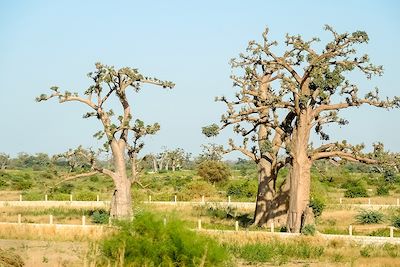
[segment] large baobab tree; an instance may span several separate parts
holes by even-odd
[[[290,140],[285,140],[285,147],[291,161],[290,182],[290,197],[287,224],[289,231],[298,233],[306,220],[309,203],[310,189],[310,171],[312,164],[315,160],[332,158],[369,163],[377,163],[377,161],[369,158],[361,152],[363,147],[359,145],[354,146],[344,141],[340,142],[325,143],[316,148],[312,148],[310,140],[312,129],[316,132],[323,141],[328,141],[329,137],[323,130],[324,125],[336,123],[344,126],[348,122],[339,116],[339,112],[344,109],[364,105],[369,105],[381,108],[388,108],[399,107],[400,101],[398,97],[382,100],[379,96],[377,90],[368,93],[364,96],[360,96],[358,87],[347,78],[346,74],[358,69],[369,79],[375,75],[380,75],[384,72],[382,66],[376,66],[370,63],[368,55],[357,55],[356,46],[368,42],[368,35],[362,31],[340,34],[333,30],[329,25],[324,28],[331,33],[333,38],[320,52],[313,48],[314,43],[320,41],[317,37],[306,42],[300,35],[286,36],[286,50],[280,57],[270,49],[277,42],[268,42],[268,28],[263,35],[263,44],[253,43],[253,48],[266,56],[269,60],[261,60],[261,64],[266,68],[275,68],[278,72],[283,73],[280,93],[274,96],[267,105],[273,108],[284,105],[288,114],[293,114],[294,118],[291,125]]]
[[[111,150],[113,158],[113,169],[107,169],[94,165],[92,171],[105,174],[111,178],[115,185],[115,190],[113,196],[113,203],[111,211],[112,216],[119,218],[125,218],[130,217],[132,212],[131,191],[131,185],[137,178],[137,154],[144,145],[139,139],[148,134],[154,134],[159,128],[158,124],[150,125],[146,125],[141,121],[137,119],[133,120],[130,102],[128,98],[128,90],[139,91],[142,84],[150,84],[166,88],[172,88],[174,84],[168,81],[162,81],[158,79],[146,77],[139,73],[137,69],[126,67],[119,69],[99,63],[95,63],[96,70],[87,75],[94,83],[84,92],[84,96],[79,96],[78,93],[73,93],[66,91],[61,93],[58,87],[51,87],[52,93],[49,95],[43,94],[36,98],[38,102],[48,100],[52,98],[57,98],[59,103],[72,102],[78,102],[83,104],[90,109],[83,117],[86,118],[95,117],[102,123],[102,130],[95,134],[98,139],[106,137],[105,150]],[[113,110],[106,106],[113,95],[120,104],[122,110],[121,115],[115,119]],[[127,167],[127,159],[131,164],[131,175],[128,174]]]

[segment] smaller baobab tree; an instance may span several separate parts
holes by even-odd
[[[43,94],[36,98],[37,102],[46,101],[53,98],[57,98],[59,103],[74,102],[78,102],[84,104],[90,110],[82,117],[87,118],[95,117],[101,122],[102,129],[93,136],[100,139],[105,138],[104,150],[111,151],[113,158],[113,169],[108,169],[100,167],[91,168],[94,171],[107,175],[113,180],[115,187],[111,212],[111,216],[122,219],[130,217],[132,212],[131,187],[132,183],[137,179],[137,155],[144,145],[140,140],[147,134],[155,134],[159,128],[159,124],[149,125],[145,125],[142,121],[138,120],[133,121],[130,102],[127,94],[129,89],[137,93],[143,84],[149,84],[159,86],[165,88],[173,88],[174,84],[169,81],[162,81],[158,79],[144,76],[137,69],[126,67],[119,69],[99,63],[95,63],[96,70],[87,75],[94,83],[84,92],[84,96],[66,91],[62,93],[57,86],[51,87],[52,93],[49,95]],[[122,110],[121,115],[115,119],[113,110],[106,105],[110,103],[111,95],[116,98]],[[128,175],[127,168],[127,159],[129,159],[131,166],[131,175]],[[129,135],[133,133],[133,137]]]
[[[265,226],[273,221],[282,223],[287,210],[287,201],[288,185],[284,183],[278,185],[277,181],[279,171],[287,164],[287,157],[280,156],[285,147],[285,140],[289,138],[291,133],[291,124],[294,117],[292,112],[280,112],[281,109],[285,109],[289,103],[280,100],[279,96],[284,93],[280,88],[278,82],[284,78],[284,74],[275,66],[269,66],[266,55],[259,48],[254,41],[250,41],[245,53],[241,53],[239,57],[231,60],[232,69],[237,72],[231,76],[234,87],[239,89],[235,98],[231,100],[226,97],[217,97],[216,101],[223,102],[227,108],[227,112],[221,116],[221,126],[214,124],[203,128],[203,134],[209,137],[217,135],[219,131],[227,127],[231,126],[234,133],[242,137],[242,145],[237,145],[232,138],[228,140],[229,148],[224,152],[238,151],[257,164],[258,173],[258,188],[255,213],[254,214],[254,225]]]

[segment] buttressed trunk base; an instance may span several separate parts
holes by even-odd
[[[131,188],[131,184],[129,180],[125,178],[125,181],[122,181],[116,184],[116,189],[115,187],[114,193],[112,197],[110,214],[112,218],[123,219],[130,219],[132,215],[132,209]]]
[[[283,185],[277,192],[275,188],[276,175],[271,173],[270,168],[264,162],[264,165],[261,161],[258,165],[259,179],[258,189],[255,212],[254,217],[254,224],[261,227],[270,226],[272,222],[277,226],[286,224],[285,223],[288,206],[287,199],[288,201],[288,191],[287,184]]]
[[[295,233],[299,233],[306,222],[312,220],[313,214],[310,214],[309,201],[311,181],[310,180],[310,174],[311,162],[307,160],[301,161],[294,161],[290,173],[290,185],[289,202],[289,208],[287,220],[287,228],[289,232]]]

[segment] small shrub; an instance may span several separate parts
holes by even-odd
[[[389,195],[389,187],[385,185],[381,184],[377,187],[376,194],[379,196],[385,196]]]
[[[319,217],[322,213],[325,207],[325,204],[322,199],[318,198],[315,198],[311,199],[309,206],[312,208],[313,212],[315,218]]]
[[[394,215],[391,220],[392,226],[397,227],[395,228],[400,228],[400,215]]]
[[[32,188],[33,184],[32,180],[28,179],[27,179],[20,177],[19,179],[15,180],[14,179],[13,189],[18,190],[26,190]]]
[[[332,258],[333,262],[342,262],[344,260],[344,256],[342,254],[338,253],[334,253]]]
[[[59,193],[54,193],[49,195],[49,200],[63,201],[67,201],[71,199],[70,198],[69,194]]]
[[[304,235],[314,236],[316,231],[315,225],[311,224],[308,224],[306,225],[302,228],[301,233]]]
[[[236,209],[233,208],[229,206],[227,207],[221,207],[217,205],[209,205],[206,207],[200,207],[201,211],[200,212],[202,216],[207,216],[218,219],[230,219],[235,218]]]
[[[344,196],[348,198],[366,197],[368,196],[367,191],[364,184],[361,180],[346,180],[348,181],[341,186],[346,189]]]
[[[103,210],[95,210],[91,215],[91,219],[92,223],[99,224],[107,224],[109,220],[109,215],[107,211]]]
[[[227,195],[232,197],[236,199],[249,199],[254,200],[256,196],[257,192],[257,189],[258,185],[256,180],[252,180],[246,179],[248,180],[242,180],[232,181],[228,184],[227,189]]]
[[[87,191],[80,191],[82,192],[78,192],[75,197],[75,200],[80,201],[95,201],[97,198],[97,194],[93,192]]]
[[[55,189],[55,192],[57,192],[65,194],[71,194],[74,188],[74,185],[70,183],[64,183],[62,184],[61,185],[61,186]]]
[[[222,162],[209,160],[206,160],[199,164],[197,171],[198,175],[200,176],[206,180],[212,183],[226,181],[231,175],[230,169],[227,165]]]
[[[395,170],[390,169],[386,169],[384,172],[384,178],[385,182],[392,184],[397,183],[399,180],[399,178],[394,171]]]
[[[363,257],[370,257],[371,255],[371,250],[372,250],[370,246],[364,246],[366,247],[362,247],[360,250],[360,255]]]
[[[383,220],[384,215],[381,212],[373,210],[361,210],[355,217],[356,221],[361,224],[374,224],[382,222]]]

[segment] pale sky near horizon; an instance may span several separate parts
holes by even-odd
[[[100,128],[99,121],[82,119],[82,114],[87,110],[82,105],[68,103],[60,105],[55,100],[39,104],[34,101],[35,96],[47,92],[52,84],[73,92],[83,92],[89,84],[86,74],[94,69],[94,63],[98,61],[118,67],[128,66],[138,68],[143,74],[175,82],[177,86],[171,91],[149,86],[144,87],[140,93],[131,96],[135,114],[148,123],[157,122],[161,123],[161,131],[156,135],[146,139],[145,152],[159,152],[164,145],[170,148],[180,147],[194,154],[200,153],[200,145],[211,141],[222,144],[233,134],[227,130],[216,140],[208,140],[201,135],[201,127],[219,120],[224,108],[223,104],[214,102],[214,97],[222,95],[233,97],[236,90],[231,87],[229,60],[245,50],[248,40],[258,39],[266,25],[270,28],[270,36],[282,45],[286,33],[300,34],[308,38],[315,36],[321,37],[322,44],[329,36],[323,29],[324,24],[329,24],[339,32],[365,30],[370,36],[370,44],[361,47],[361,51],[369,54],[373,63],[383,65],[385,72],[383,76],[368,81],[360,75],[355,75],[354,80],[365,92],[378,86],[382,96],[400,95],[398,76],[400,57],[398,50],[400,39],[400,1],[393,1],[220,1],[40,1],[0,1],[0,108],[1,114],[0,151],[14,155],[22,151],[30,153],[44,152],[54,154],[79,145],[96,147],[99,143],[91,136]],[[343,112],[351,124],[344,127],[331,127],[329,131],[333,141],[346,139],[354,143],[364,142],[367,146],[381,140],[390,151],[400,151],[399,133],[400,110],[385,111],[370,107],[362,107]],[[227,157],[237,158],[239,153]]]

